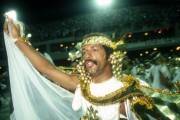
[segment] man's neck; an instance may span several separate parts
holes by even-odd
[[[96,76],[92,76],[92,82],[95,83],[101,83],[107,81],[112,77],[112,73],[107,74],[107,72],[105,75],[103,74]]]

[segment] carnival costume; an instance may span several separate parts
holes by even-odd
[[[79,120],[80,118],[83,120],[93,120],[93,117],[96,119],[102,119],[98,116],[101,111],[97,111],[93,106],[101,106],[102,108],[111,105],[117,107],[116,105],[127,100],[129,101],[130,105],[129,107],[136,117],[136,118],[145,120],[149,119],[149,116],[156,118],[160,117],[164,120],[168,118],[172,120],[176,120],[180,119],[178,111],[180,110],[180,96],[179,89],[173,92],[154,89],[148,86],[140,84],[139,80],[132,76],[122,75],[121,72],[122,53],[119,51],[115,51],[110,57],[112,58],[111,65],[112,63],[113,76],[109,82],[115,81],[119,84],[123,83],[120,88],[111,89],[112,92],[95,95],[96,91],[90,91],[93,90],[90,75],[85,71],[82,61],[78,66],[78,70],[80,82],[80,85],[77,87],[76,94],[81,94],[83,99],[89,102],[89,106],[88,110],[79,109],[80,105],[77,101],[76,96],[73,101],[74,94],[53,83],[49,80],[40,74],[32,65],[29,61],[17,47],[12,40],[13,38],[5,33],[4,34],[4,38],[6,46],[7,53],[10,78],[11,89],[13,102],[14,111],[11,117],[12,120],[56,120],[60,119],[67,120]],[[82,45],[89,44],[101,44],[116,50],[118,45],[107,38],[102,36],[94,36],[87,39],[83,40]],[[175,111],[171,109],[171,105],[178,109]],[[93,112],[93,116],[92,115],[84,112]]]

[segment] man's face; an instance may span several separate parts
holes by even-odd
[[[103,71],[106,66],[107,62],[108,62],[106,58],[106,54],[104,48],[103,49],[102,45],[94,44],[86,44],[88,45],[84,45],[82,49],[83,59],[85,61],[84,64],[85,68],[88,73],[90,73],[91,76],[96,76],[102,73],[103,73]]]

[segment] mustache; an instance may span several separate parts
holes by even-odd
[[[97,61],[95,60],[88,59],[86,60],[85,61],[85,62],[89,61],[95,63],[93,64],[97,65]]]

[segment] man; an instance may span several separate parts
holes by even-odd
[[[120,58],[122,54],[118,51],[113,52],[117,47],[117,45],[111,41],[111,39],[105,35],[101,34],[91,34],[84,37],[82,44],[82,57],[83,61],[78,65],[79,76],[70,75],[63,72],[58,69],[52,64],[47,60],[36,52],[30,45],[25,42],[23,38],[20,38],[19,28],[17,24],[16,26],[10,18],[4,25],[4,31],[7,33],[11,32],[14,42],[23,53],[37,70],[48,77],[50,79],[57,83],[62,87],[71,91],[71,92],[75,92],[74,98],[72,104],[74,111],[82,109],[84,116],[80,119],[92,119],[113,120],[117,120],[121,118],[131,120],[137,119],[141,117],[136,113],[132,107],[140,100],[143,105],[149,105],[151,109],[152,102],[150,97],[146,96],[138,89],[141,85],[147,85],[147,84],[133,77],[129,76],[125,76],[121,74],[121,63],[122,59]],[[11,28],[11,31],[8,31],[8,24]],[[148,89],[144,86],[142,86],[142,89]],[[134,98],[137,101],[133,102]]]

